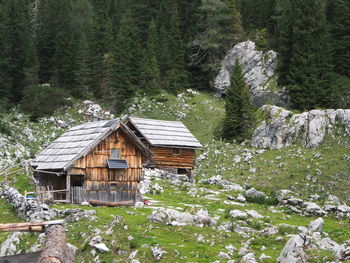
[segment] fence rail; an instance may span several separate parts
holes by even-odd
[[[38,187],[36,191],[37,198],[42,202],[51,202],[62,203],[67,202],[67,191],[70,198],[70,202],[75,204],[79,204],[83,202],[87,202],[91,200],[96,200],[110,202],[120,202],[133,200],[135,201],[138,197],[138,190],[124,190],[114,191],[103,189],[105,190],[88,190],[83,187],[71,187],[68,192],[67,189],[55,190],[50,187]]]

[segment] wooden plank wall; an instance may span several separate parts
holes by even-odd
[[[173,148],[169,147],[150,147],[150,150],[153,154],[152,162],[155,167],[161,167],[178,168],[193,169],[193,168],[195,164],[195,149],[191,149],[183,148],[180,149],[180,154],[178,155],[174,155],[173,152]]]
[[[94,199],[104,201],[113,201],[113,202],[129,200],[135,198],[138,187],[138,182],[142,180],[143,157],[141,153],[132,141],[121,132],[123,131],[117,130],[100,143],[96,148],[87,155],[76,162],[70,172],[72,175],[77,174],[84,174],[84,187],[86,190],[89,199]],[[129,167],[128,169],[107,169],[106,161],[111,158],[111,148],[120,148],[120,159],[126,159]],[[113,184],[114,190],[116,186],[116,190],[111,191],[111,184]]]

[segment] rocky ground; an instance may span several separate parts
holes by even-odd
[[[143,188],[144,198],[150,201],[147,207],[140,203],[134,208],[114,208],[65,205],[55,205],[52,209],[58,211],[58,217],[66,218],[66,224],[70,244],[76,248],[76,262],[248,262],[284,262],[345,262],[349,258],[350,234],[348,217],[350,213],[350,208],[336,197],[329,194],[325,205],[319,202],[297,198],[291,190],[280,190],[275,198],[264,192],[224,180],[218,176],[202,180],[196,183],[187,182],[185,177],[156,171],[146,171]],[[17,253],[18,249],[35,250],[40,248],[43,241],[42,236],[34,234],[13,234],[0,246],[0,251]]]
[[[142,117],[157,118],[183,121],[204,145],[204,150],[198,153],[195,183],[186,182],[188,177],[147,170],[141,191],[150,204],[137,203],[136,207],[114,208],[66,205],[55,205],[51,207],[42,207],[41,215],[53,218],[66,218],[69,242],[76,250],[76,262],[248,262],[345,262],[349,261],[350,219],[349,195],[350,139],[343,123],[337,118],[331,119],[330,110],[316,116],[317,136],[323,136],[317,147],[306,147],[302,137],[295,136],[296,140],[288,144],[282,138],[283,146],[280,150],[265,144],[266,149],[252,147],[249,141],[242,144],[226,143],[215,139],[215,133],[223,115],[223,101],[208,94],[188,90],[176,96],[164,93],[155,98],[137,97],[128,114]],[[5,116],[5,121],[11,129],[11,135],[2,135],[1,161],[2,168],[8,168],[20,160],[30,157],[70,126],[96,116],[111,118],[111,114],[92,102],[86,101],[75,107],[64,109],[53,117],[33,123],[25,116],[16,111]],[[15,233],[11,235],[0,233],[0,255],[40,250],[44,235]],[[35,220],[40,213],[23,211],[32,207],[21,204],[21,196],[11,189],[1,193],[0,208],[2,222],[18,222],[24,219],[18,217],[12,206],[7,201],[13,202],[21,215]],[[289,120],[297,118],[284,113],[284,109],[276,108],[276,114],[272,117],[261,112],[259,129],[265,131],[269,138],[274,138],[287,128],[294,129]],[[8,178],[10,185],[22,192],[29,189],[31,178],[27,173],[14,171]],[[18,168],[9,168],[9,173]],[[27,136],[23,130],[28,130]],[[313,126],[308,122],[307,127]]]

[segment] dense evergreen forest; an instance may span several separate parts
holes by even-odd
[[[330,107],[346,107],[349,93],[350,37],[350,0],[191,0],[145,0],[0,0],[0,97],[3,110],[19,104],[36,118],[48,113],[53,107],[67,103],[66,97],[94,99],[111,103],[117,112],[122,112],[134,94],[145,93],[155,97],[161,89],[176,93],[189,87],[201,90],[210,90],[221,61],[227,51],[238,42],[251,39],[263,50],[273,49],[279,52],[279,85],[287,87],[293,108],[299,110]]]

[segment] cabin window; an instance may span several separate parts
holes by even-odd
[[[112,148],[111,151],[111,158],[120,158],[120,149],[118,148]]]
[[[117,191],[117,184],[113,183],[111,184],[110,185],[110,191]]]
[[[173,148],[173,154],[175,155],[179,155],[180,153],[180,149],[178,148]]]

